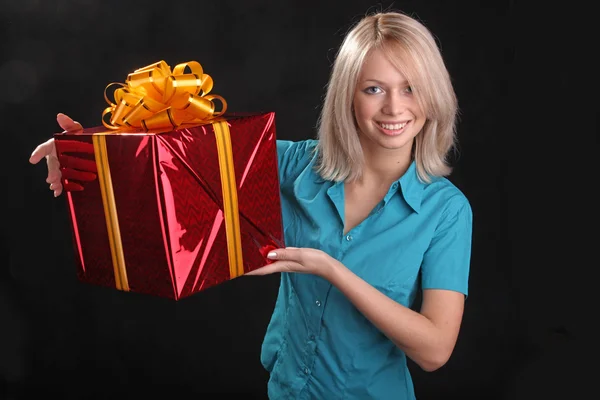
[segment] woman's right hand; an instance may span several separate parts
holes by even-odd
[[[58,155],[53,137],[47,141],[38,145],[31,155],[29,161],[33,164],[37,164],[42,158],[46,159],[48,171],[48,175],[46,181],[50,186],[49,188],[54,192],[54,197],[59,196],[63,191],[79,191],[83,190],[83,182],[91,181],[95,179],[97,174],[96,163],[92,160],[74,157],[66,153],[82,153],[93,154],[93,145],[88,143],[84,143],[77,141],[61,140],[62,153]],[[74,134],[81,133],[83,129],[82,125],[64,114],[57,114],[57,121],[60,127],[64,129],[64,133]]]

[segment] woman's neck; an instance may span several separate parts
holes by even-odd
[[[405,174],[409,167],[412,161],[412,143],[407,143],[406,148],[392,150],[374,146],[363,145],[364,162],[362,178],[357,182],[362,186],[389,186],[393,182],[397,180]]]

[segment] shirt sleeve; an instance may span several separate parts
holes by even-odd
[[[313,150],[318,142],[314,140],[290,141],[286,140],[277,140],[278,167],[279,169],[279,179],[282,184],[293,181],[310,162],[313,157]]]
[[[469,277],[472,237],[472,210],[466,198],[462,197],[462,201],[451,201],[449,206],[442,215],[430,245],[424,255],[421,268],[422,280],[422,289],[441,289],[457,291],[463,293],[466,297],[468,293],[468,281]]]

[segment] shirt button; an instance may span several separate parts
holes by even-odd
[[[315,305],[316,303],[317,307],[320,307],[321,306],[321,302],[318,300],[316,300]]]
[[[347,235],[346,238],[347,241],[351,241],[353,239],[352,235]]]
[[[396,190],[398,186],[398,183],[394,183],[392,186],[392,189]]]
[[[315,340],[315,336],[313,335],[311,335],[310,338],[311,341],[314,341]]]
[[[308,375],[309,373],[309,369],[306,367],[304,367],[303,372]]]

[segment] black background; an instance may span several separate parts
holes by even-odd
[[[215,80],[215,92],[227,98],[230,111],[275,111],[278,138],[297,140],[312,137],[332,59],[346,30],[366,12],[390,8],[404,11],[422,20],[437,36],[454,82],[461,110],[459,129],[460,151],[451,180],[468,196],[474,211],[474,235],[469,298],[457,347],[446,367],[427,374],[411,363],[418,399],[489,399],[576,398],[590,353],[583,339],[589,331],[582,326],[591,316],[581,310],[589,303],[583,283],[590,282],[594,263],[588,256],[593,231],[591,195],[586,194],[595,155],[585,154],[595,147],[595,122],[584,97],[576,93],[574,81],[584,75],[587,64],[579,59],[589,37],[579,34],[581,12],[544,8],[529,10],[511,1],[288,1],[248,0],[145,2],[106,0],[3,0],[1,10],[0,110],[2,117],[2,225],[0,284],[0,399],[37,398],[37,391],[72,399],[195,396],[199,398],[265,398],[267,375],[259,363],[260,345],[274,304],[279,276],[243,277],[179,302],[81,284],[76,280],[70,232],[64,195],[55,200],[45,184],[46,164],[32,166],[27,161],[33,148],[59,130],[54,117],[62,111],[88,127],[99,125],[105,85],[124,80],[129,71],[162,59],[170,65],[197,59]]]

